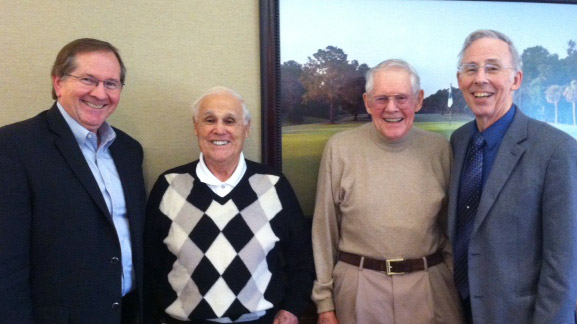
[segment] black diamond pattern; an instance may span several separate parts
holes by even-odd
[[[250,228],[240,214],[237,214],[225,227],[222,232],[235,250],[237,252],[241,251],[244,247],[254,236]]]
[[[203,215],[189,236],[192,241],[202,250],[200,251],[206,252],[212,244],[220,232],[219,229],[211,218],[205,215]]]
[[[229,308],[224,314],[223,317],[227,317],[232,318],[230,319],[234,321],[244,314],[249,313],[250,311],[242,305],[242,303],[237,299],[235,299],[235,300]]]
[[[216,313],[213,310],[209,303],[205,300],[201,300],[197,307],[196,307],[194,311],[189,317],[191,319],[195,319],[193,318],[198,317],[201,319],[212,318],[216,318],[218,317]]]
[[[245,285],[251,278],[251,273],[240,258],[241,257],[236,256],[231,263],[222,276],[231,290],[233,291],[235,295],[238,295]]]
[[[200,294],[204,296],[207,292],[215,283],[220,277],[220,275],[216,269],[208,259],[207,257],[203,257],[201,261],[197,267],[192,274],[191,277],[194,281],[198,287]]]

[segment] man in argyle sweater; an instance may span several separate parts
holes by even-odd
[[[148,312],[144,323],[254,323],[297,324],[299,316],[308,305],[313,281],[313,268],[310,232],[295,195],[287,179],[280,173],[260,164],[244,159],[242,148],[250,127],[250,116],[240,96],[232,90],[217,86],[194,103],[193,118],[201,152],[199,160],[164,172],[158,179],[149,197],[145,238],[146,244],[146,307]]]

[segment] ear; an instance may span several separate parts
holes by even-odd
[[[58,98],[61,96],[61,92],[62,86],[61,84],[63,80],[62,81],[62,77],[56,76],[52,76],[52,81],[54,90]]]
[[[369,98],[367,93],[363,93],[363,99],[366,110],[368,114],[372,115],[372,110],[370,106],[370,98]]]
[[[424,90],[420,90],[418,93],[417,104],[414,111],[415,111],[415,113],[421,110],[423,104],[424,98]]]
[[[517,90],[521,87],[523,76],[523,72],[521,71],[519,71],[515,73],[513,81],[513,86],[512,84],[511,90]]]
[[[249,137],[251,126],[251,122],[250,119],[246,125],[244,137],[247,138]]]
[[[193,125],[195,137],[196,135],[198,138],[199,133],[198,135],[198,124],[196,120],[195,121],[193,117]]]

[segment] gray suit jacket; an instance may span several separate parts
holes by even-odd
[[[503,140],[482,193],[469,246],[469,278],[473,319],[475,323],[507,324],[514,323],[575,323],[574,310],[577,297],[577,142],[567,134],[542,122],[530,118],[517,109],[514,119]],[[456,130],[451,137],[454,159],[451,181],[448,221],[449,238],[454,244],[459,183],[468,143],[472,135],[473,121]]]

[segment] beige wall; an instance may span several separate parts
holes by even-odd
[[[67,43],[77,38],[92,37],[108,41],[119,48],[128,71],[119,107],[110,120],[113,125],[127,132],[140,141],[145,149],[145,178],[150,189],[159,173],[171,167],[191,161],[199,156],[191,122],[190,103],[205,90],[216,85],[226,85],[239,91],[244,97],[253,117],[251,135],[245,145],[245,155],[252,160],[260,161],[260,74],[258,8],[258,0],[149,0],[135,1],[17,0],[0,0],[0,126],[31,117],[52,106],[50,74],[51,66],[58,51]]]

